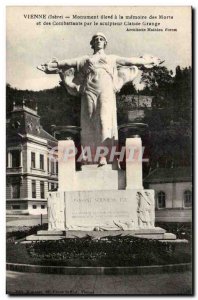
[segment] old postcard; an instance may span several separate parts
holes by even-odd
[[[33,6],[9,6],[6,10],[6,137],[6,197],[7,293],[13,295],[173,295],[192,295],[192,89],[192,8],[188,6],[107,6],[99,7]]]

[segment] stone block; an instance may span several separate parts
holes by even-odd
[[[59,185],[59,191],[67,191],[74,190],[75,188],[75,146],[73,141],[71,140],[64,140],[58,142],[58,149],[59,169],[58,175]]]
[[[175,240],[176,239],[176,235],[172,233],[165,233],[164,235],[164,239],[167,240]]]
[[[162,239],[164,240],[160,240],[160,242],[164,243],[168,243],[167,242],[171,244],[179,245],[183,244],[187,244],[190,242],[188,240],[184,239]]]
[[[41,231],[37,231],[37,235],[40,236],[50,236],[48,235],[55,236],[63,236],[65,235],[65,231],[55,230],[51,231],[53,230],[39,230]]]
[[[59,240],[65,238],[64,236],[52,235],[31,235],[26,237],[26,241],[36,241],[51,240]]]
[[[142,180],[142,143],[141,138],[137,137],[139,138],[127,138],[126,141],[126,189],[143,189]]]
[[[150,229],[154,228],[154,192],[151,190],[101,190],[95,191],[68,191],[63,193],[59,192],[51,192],[51,197],[49,203],[50,208],[49,211],[49,230],[72,230],[89,231],[94,230],[98,231],[109,230],[123,230]]]
[[[152,233],[154,234],[150,233],[152,234],[140,234],[142,235],[135,234],[136,237],[148,239],[160,240],[164,238],[164,234],[158,234]]]
[[[112,169],[112,165],[108,165],[101,167],[96,166],[98,165],[88,165],[82,167],[82,171],[79,171],[75,173],[75,190],[78,191],[108,190],[112,190],[125,189],[125,171],[119,170],[114,170]]]
[[[165,232],[165,230],[161,228],[152,228],[153,229],[145,230],[147,229],[139,230],[141,229],[131,230],[126,230],[122,231],[118,230],[114,230],[94,231],[84,231],[72,230],[66,231],[66,238],[82,238],[88,236],[92,237],[93,239],[97,239],[104,238],[110,236],[132,236],[141,238],[154,239],[163,239]]]
[[[139,235],[143,234],[144,235],[156,233],[154,234],[165,234],[166,232],[166,230],[162,228],[158,227],[154,227],[152,228],[144,228],[136,230],[135,233]]]

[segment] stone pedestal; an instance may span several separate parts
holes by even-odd
[[[59,181],[59,191],[70,191],[75,190],[75,146],[73,141],[71,140],[65,140],[63,141],[59,141],[58,144],[58,149],[59,169],[58,179]]]
[[[58,146],[59,156],[59,190],[56,192],[49,192],[48,197],[48,214],[49,232],[75,232],[78,234],[89,231],[90,233],[106,231],[106,233],[129,232],[134,236],[161,239],[165,236],[165,230],[154,227],[155,219],[155,203],[153,190],[144,190],[142,184],[142,147],[141,138],[131,138],[126,140],[126,171],[114,168],[111,164],[100,167],[96,165],[83,165],[81,171],[75,171],[75,150],[73,141],[60,141]],[[55,239],[53,233],[51,238]],[[171,240],[176,237],[171,236]]]
[[[126,139],[126,189],[143,189],[142,181],[142,143],[141,138],[128,138],[130,139]]]
[[[98,190],[96,191],[77,191],[55,192],[49,193],[48,204],[49,208],[48,212],[49,224],[49,230],[79,230],[88,231],[97,230],[95,231],[104,230],[126,230],[149,229],[154,229],[154,190]]]
[[[104,230],[127,230],[150,229],[154,228],[155,211],[154,198],[154,190],[143,190],[142,181],[142,144],[140,138],[131,138],[126,140],[126,171],[114,168],[111,164],[100,167],[97,165],[83,165],[81,171],[75,171],[75,148],[73,140],[60,141],[58,145],[59,159],[59,188],[58,192],[50,192],[48,196],[48,208],[49,230],[79,230],[83,231]]]
[[[125,171],[121,170],[115,170],[113,169],[111,164],[106,165],[102,167],[98,167],[98,165],[94,164],[96,165],[86,165],[82,166],[82,170],[75,173],[75,190],[78,191],[95,191],[112,190],[114,191],[119,190],[124,190],[126,186],[126,176]]]

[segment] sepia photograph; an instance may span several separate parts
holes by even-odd
[[[193,195],[192,172],[193,161],[192,144],[192,20],[193,11],[192,6],[6,6],[6,294],[12,295],[193,295],[193,240],[192,221]]]

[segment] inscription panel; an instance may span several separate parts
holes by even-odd
[[[91,230],[99,228],[108,229],[121,229],[120,227],[134,228],[137,227],[137,199],[135,190],[131,191],[132,190],[125,191],[121,190],[119,191],[89,191],[69,192],[65,192],[65,208],[66,224],[66,228],[71,229],[78,229],[78,227],[84,227],[85,231],[86,229]]]

